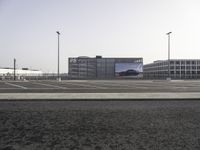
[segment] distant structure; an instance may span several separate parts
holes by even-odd
[[[143,67],[143,58],[104,58],[101,56],[97,56],[93,58],[85,56],[81,56],[83,57],[76,57],[70,58],[68,59],[69,67],[69,72],[68,74],[70,79],[104,79],[123,78],[140,78],[142,77]]]
[[[41,76],[43,75],[42,71],[36,70],[30,70],[27,68],[23,68],[21,69],[17,69],[15,70],[17,79],[19,79],[23,78],[27,76]],[[14,68],[0,68],[0,79],[13,79],[14,77]]]
[[[170,61],[170,65],[169,70],[170,68],[169,75],[172,80],[173,79],[200,79],[200,59],[171,59]],[[155,61],[152,63],[144,65],[144,70],[143,74],[144,78],[151,79],[166,79],[168,76],[168,60],[157,60],[159,61]]]

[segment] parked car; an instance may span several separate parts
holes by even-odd
[[[130,70],[119,72],[119,76],[136,76],[140,73],[138,71],[131,69]]]

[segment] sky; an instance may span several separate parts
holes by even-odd
[[[171,31],[171,58],[176,59],[200,59],[200,0],[0,0],[0,67],[13,67],[13,58],[16,58],[18,68],[23,68],[38,69],[48,73],[57,71],[57,36],[56,31],[60,31],[60,71],[64,73],[68,72],[68,57],[86,56],[93,57],[100,54],[104,57],[143,57],[144,64],[158,60],[167,59],[167,32]]]

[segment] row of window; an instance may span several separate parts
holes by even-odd
[[[178,64],[176,65],[183,64],[200,64],[200,63],[199,59],[198,61],[170,61],[170,64]]]
[[[187,70],[192,69],[200,69],[200,66],[170,66],[171,71],[173,69],[189,69]],[[149,70],[161,70],[168,69],[168,66],[163,66],[161,67],[147,68],[145,66],[144,70],[148,71]]]
[[[170,66],[170,69],[200,69],[200,66]]]
[[[181,65],[179,64],[183,65],[187,64],[185,65],[191,65],[200,64],[200,60],[195,60],[191,61],[193,60],[187,60],[189,61],[186,60],[184,61],[170,61],[170,62],[171,65],[175,64],[176,65]],[[155,63],[145,65],[145,67],[150,67],[161,66],[168,65],[168,61],[163,61],[165,62]]]
[[[183,71],[171,71],[171,74],[200,74],[200,71],[195,72],[197,71],[195,71],[189,72],[191,71],[185,71],[187,72]]]
[[[197,74],[200,75],[200,71],[195,72],[197,71],[185,71],[187,72],[183,71],[170,71],[170,74],[173,74],[171,75],[176,74],[180,74],[193,75]],[[156,74],[159,75],[164,75],[169,73],[167,72],[150,72],[146,73],[148,72],[144,73],[146,72],[143,73],[147,75],[153,74],[152,75]]]

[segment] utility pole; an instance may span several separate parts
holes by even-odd
[[[16,80],[16,59],[14,57],[14,80]]]
[[[168,37],[168,78],[169,80],[171,76],[170,73],[170,34],[173,32],[169,32],[167,33],[166,33]]]
[[[59,54],[60,56],[59,48],[60,44],[59,46],[59,40],[60,32],[58,31],[56,32],[58,36],[58,66],[57,70],[58,68],[57,73],[57,80],[60,81],[61,80],[60,77],[60,67],[59,69],[60,65],[59,67],[60,63],[59,65],[60,61],[59,63],[60,59],[59,61],[60,57]]]

